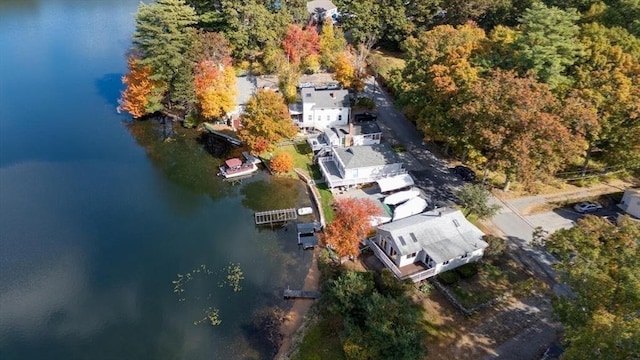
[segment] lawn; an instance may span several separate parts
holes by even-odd
[[[384,78],[387,78],[390,72],[394,69],[403,69],[405,66],[405,61],[397,54],[379,50],[373,50],[368,58],[368,62],[375,72],[379,74]]]
[[[282,152],[288,152],[294,157],[294,167],[301,169],[307,173],[311,178],[316,180],[323,179],[318,165],[313,164],[312,160],[313,156],[313,153],[310,146],[305,142],[280,147],[273,153]],[[332,206],[333,200],[333,195],[326,185],[322,183],[316,185],[320,195],[320,199],[326,222],[328,223],[332,221],[334,217],[334,214]],[[297,177],[296,173],[292,171],[286,176]]]
[[[510,292],[516,296],[522,294],[527,295],[534,279],[522,268],[514,261],[505,257],[502,260],[495,263],[483,262],[478,264],[478,272],[474,276],[464,279],[462,278],[455,283],[450,285],[446,285],[448,289],[452,292],[461,304],[468,309],[472,308],[490,300]]]

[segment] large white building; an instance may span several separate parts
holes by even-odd
[[[347,90],[339,89],[332,90],[328,89],[318,90],[314,88],[301,88],[301,97],[302,103],[295,107],[289,108],[296,125],[302,129],[323,131],[327,128],[339,126],[346,126],[349,120],[350,112],[349,96]]]

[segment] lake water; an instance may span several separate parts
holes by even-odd
[[[256,228],[253,223],[253,211],[292,206],[309,201],[299,180],[273,180],[262,173],[235,187],[214,177],[219,162],[194,140],[194,133],[153,121],[131,123],[128,118],[115,112],[131,37],[138,0],[1,0],[0,5],[0,359],[267,359],[273,349],[267,320],[275,310],[284,305],[281,296],[284,286],[301,287],[311,257],[297,248],[292,227],[277,230]],[[225,282],[228,268],[238,264],[244,277],[237,292]],[[210,309],[219,309],[220,326],[200,322]],[[173,281],[189,272],[192,278],[179,287],[185,292],[175,294]]]

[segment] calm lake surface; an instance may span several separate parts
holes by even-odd
[[[312,255],[298,250],[291,226],[277,230],[256,228],[253,223],[253,211],[292,206],[309,201],[299,180],[274,180],[262,173],[235,187],[214,177],[220,161],[206,152],[191,132],[156,121],[133,122],[115,111],[126,64],[124,55],[129,47],[138,0],[0,0],[0,359],[268,359],[273,349],[268,319],[274,311],[286,304],[280,299],[284,286],[301,287]],[[231,264],[239,265],[244,277],[237,292],[225,281]],[[219,309],[220,326],[199,322],[209,309]],[[174,293],[174,281],[188,273],[192,276]]]

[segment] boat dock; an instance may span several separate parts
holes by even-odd
[[[287,299],[303,298],[304,299],[315,299],[319,297],[319,292],[315,291],[293,290],[292,290],[288,288],[284,290],[284,298]]]
[[[291,208],[287,209],[283,209],[260,212],[255,213],[255,221],[256,225],[271,224],[281,222],[285,222],[297,219],[297,213],[295,208]]]
[[[206,122],[203,124],[205,129],[210,133],[221,138],[234,145],[239,147],[243,145],[242,141],[238,139],[222,133],[214,130],[213,125],[209,123]]]

